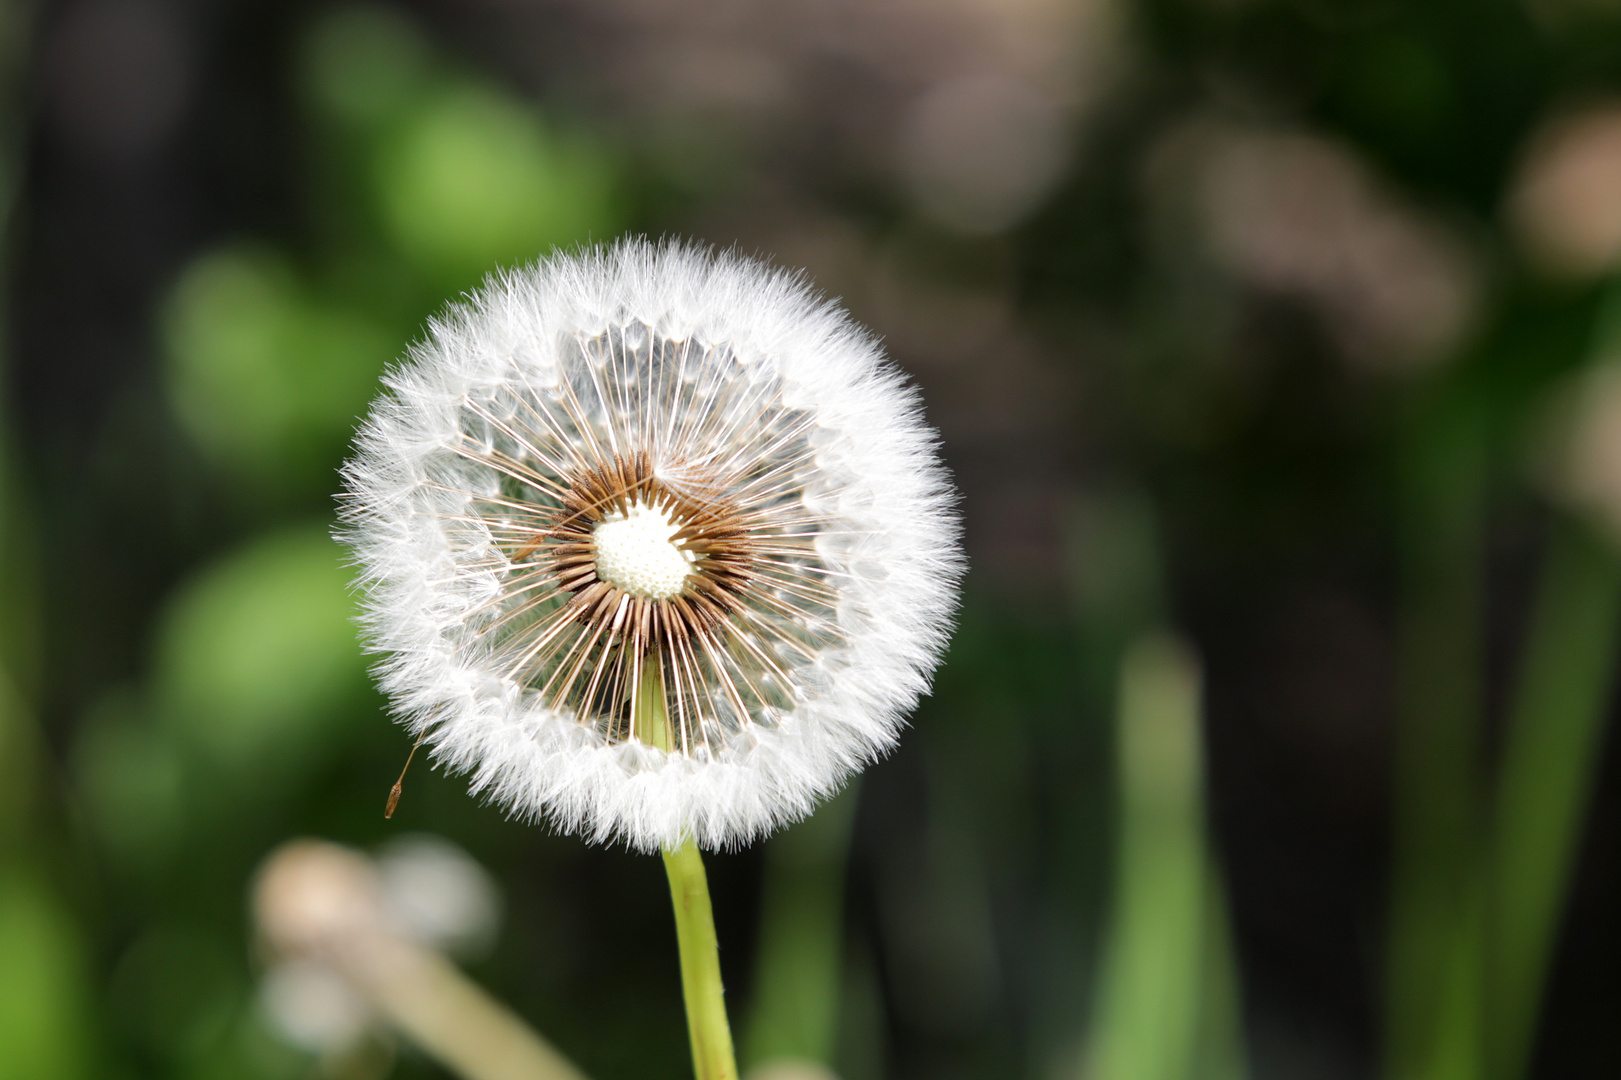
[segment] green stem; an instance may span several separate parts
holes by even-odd
[[[644,667],[633,706],[633,736],[646,745],[670,752],[674,747],[674,738],[668,721],[662,673],[656,664],[650,663]]]
[[[663,854],[670,885],[679,946],[681,972],[696,1080],[736,1080],[737,1075],[732,1040],[726,1013],[715,930],[706,876],[698,849],[690,841]]]
[[[738,1074],[726,1011],[709,890],[700,852],[690,840],[663,853],[675,917],[684,995],[696,1080],[736,1080]],[[671,753],[678,739],[669,722],[662,673],[656,665],[649,665],[643,671],[634,703],[634,732],[642,742]]]

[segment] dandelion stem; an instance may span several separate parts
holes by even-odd
[[[663,680],[656,666],[650,666],[644,668],[634,703],[634,735],[645,744],[669,752],[675,747],[668,720]]]
[[[682,981],[696,1080],[735,1080],[738,1074],[725,1004],[709,890],[701,856],[695,844],[690,841],[662,852],[670,886],[678,941]],[[648,667],[641,676],[635,703],[635,722],[643,742],[669,752],[675,741],[669,724],[662,675],[656,667]]]
[[[699,850],[690,841],[663,853],[670,884],[679,946],[681,973],[696,1080],[736,1080],[737,1074],[732,1039],[726,1013],[717,944],[706,876]]]

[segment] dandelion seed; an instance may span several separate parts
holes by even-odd
[[[854,771],[892,746],[905,713],[925,689],[945,638],[961,567],[948,486],[914,396],[868,336],[796,278],[735,256],[635,241],[550,260],[496,280],[433,325],[427,341],[390,375],[347,467],[346,537],[356,548],[368,597],[365,625],[383,660],[380,679],[403,719],[449,765],[472,772],[474,786],[525,817],[548,817],[562,829],[647,850],[738,845],[802,816]]]

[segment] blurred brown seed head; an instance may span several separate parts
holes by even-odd
[[[1608,102],[1551,118],[1532,136],[1507,206],[1508,223],[1529,260],[1541,271],[1554,277],[1579,278],[1598,276],[1613,268],[1621,254],[1621,102]]]
[[[1478,271],[1465,244],[1439,219],[1418,209],[1382,180],[1352,146],[1314,133],[1197,117],[1167,136],[1149,162],[1148,191],[1159,207],[1170,250],[1183,251],[1190,230],[1221,268],[1257,292],[1294,298],[1313,309],[1349,361],[1368,368],[1403,369],[1442,359],[1465,333],[1477,307]]]
[[[1030,82],[1001,75],[975,75],[941,82],[919,97],[903,125],[899,144],[904,178],[923,212],[938,223],[964,233],[995,233],[1010,227],[1031,211],[1060,176],[1068,150],[1068,120],[1055,101]]]

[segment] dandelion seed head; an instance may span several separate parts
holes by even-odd
[[[915,398],[866,333],[797,278],[732,255],[633,241],[547,261],[496,280],[432,325],[427,340],[391,373],[347,467],[346,537],[356,548],[382,684],[405,723],[481,790],[525,817],[547,817],[562,829],[651,851],[692,839],[707,847],[736,846],[806,814],[855,770],[890,748],[943,648],[961,566],[949,488]]]

